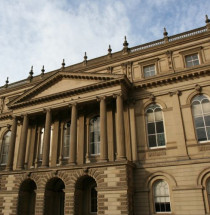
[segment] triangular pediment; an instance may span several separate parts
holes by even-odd
[[[77,93],[81,93],[87,90],[96,90],[104,85],[109,84],[116,83],[116,81],[125,80],[129,82],[127,78],[123,75],[109,74],[85,73],[63,72],[61,71],[57,73],[37,84],[37,85],[25,92],[20,96],[8,104],[9,107],[13,107],[20,106],[25,104],[34,103],[42,101],[49,99],[54,99],[59,96],[65,96]]]

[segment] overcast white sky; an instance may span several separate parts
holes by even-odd
[[[210,15],[210,0],[0,0],[0,86],[5,84],[6,77],[9,77],[10,83],[27,78],[32,64],[34,67],[34,75],[40,74],[42,65],[45,65],[46,72],[60,68],[63,57],[67,66],[75,63],[82,62],[85,50],[89,59],[107,54],[108,45],[111,45],[113,52],[121,50],[125,34],[130,47],[162,38],[163,27],[166,27],[169,35],[175,34],[205,25],[205,14]]]

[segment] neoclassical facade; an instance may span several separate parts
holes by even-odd
[[[126,37],[121,51],[113,53],[110,46],[107,55],[94,59],[88,60],[86,53],[83,62],[74,65],[66,66],[64,60],[61,68],[46,73],[43,66],[40,75],[34,77],[32,68],[27,79],[18,82],[9,84],[7,79],[5,86],[0,87],[0,215],[129,215],[152,215],[157,214],[172,215],[205,215],[210,214],[210,62],[210,21],[206,15],[206,26],[169,37],[165,28],[162,39],[134,47],[129,47]]]

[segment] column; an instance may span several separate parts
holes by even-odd
[[[76,160],[77,146],[77,108],[76,103],[74,104],[72,104],[71,119],[70,136],[70,149],[69,156],[70,154],[69,160],[69,164],[76,164]]]
[[[49,158],[50,148],[50,144],[51,128],[51,110],[49,109],[47,109],[46,114],[45,126],[44,137],[43,154],[42,163],[42,167],[48,167],[49,165]]]
[[[13,117],[13,121],[11,133],[11,136],[9,148],[8,159],[7,163],[6,170],[8,170],[8,171],[13,169],[13,168],[14,152],[16,139],[17,123],[17,118],[15,117]]]
[[[98,99],[100,102],[100,161],[107,161],[108,159],[108,154],[107,131],[107,117],[106,104],[106,100],[105,102],[106,97],[104,96]]]
[[[23,125],[21,131],[21,135],[20,139],[19,150],[17,164],[17,170],[20,170],[24,168],[25,157],[26,149],[27,138],[28,128],[28,115],[26,115],[28,114],[24,115],[23,121]]]
[[[124,160],[126,159],[125,148],[125,138],[124,121],[123,104],[123,100],[122,95],[121,93],[116,95],[116,102],[117,118],[116,127],[117,127],[116,131],[117,143],[117,160]]]

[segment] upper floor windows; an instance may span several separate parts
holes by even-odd
[[[70,140],[70,130],[71,124],[70,122],[66,122],[64,125],[63,140],[63,155],[64,159],[69,157]]]
[[[149,145],[150,148],[159,147],[165,146],[165,141],[164,128],[163,119],[162,110],[159,105],[153,104],[149,106],[146,111],[147,125],[147,133]]]
[[[199,95],[195,97],[192,102],[192,110],[193,114],[194,122],[197,138],[197,139],[199,142],[208,141],[210,140],[210,102],[208,98],[206,96],[202,95]]]
[[[151,64],[153,65],[144,66],[143,68],[144,76],[145,78],[153,76],[156,74],[155,65],[156,64]]]
[[[96,116],[90,119],[90,153],[91,155],[95,155],[100,154],[100,117],[98,116]]]
[[[153,188],[153,196],[154,200],[155,212],[158,213],[171,212],[170,200],[169,189],[168,184],[163,180],[158,180],[154,183]]]
[[[5,165],[7,163],[8,157],[9,147],[11,135],[11,131],[8,131],[4,134],[1,148],[0,160],[0,164],[2,165]]]
[[[192,67],[200,64],[199,61],[198,54],[197,53],[195,54],[185,56],[186,67]]]

